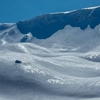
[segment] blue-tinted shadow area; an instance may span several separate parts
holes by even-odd
[[[19,30],[22,34],[28,34],[26,33],[31,32],[33,36],[39,39],[45,39],[49,37],[53,34],[59,30],[64,28],[67,25],[71,25],[73,27],[79,27],[83,30],[87,28],[87,27],[89,24],[92,29],[96,27],[99,23],[100,25],[100,7],[99,7],[95,9],[83,9],[75,11],[68,13],[61,13],[53,14],[49,14],[38,16],[32,19],[25,21],[19,21],[17,24],[17,26]]]

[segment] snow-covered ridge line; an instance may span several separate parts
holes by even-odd
[[[78,10],[72,10],[70,11],[63,12],[59,12],[49,13],[50,14],[59,14],[64,13],[65,14],[70,13]]]
[[[13,26],[17,24],[15,23],[0,23],[0,31],[4,30]]]
[[[7,24],[12,25],[16,23],[14,23],[0,23],[0,25],[5,24]]]
[[[95,7],[91,7],[83,8],[84,9],[95,9],[100,7],[100,6],[93,6]]]
[[[47,14],[35,17],[29,20],[24,21],[20,21],[17,23],[17,27],[21,33],[26,34],[30,32],[31,32],[33,36],[39,39],[44,39],[48,38],[52,35],[59,30],[63,29],[66,25],[69,25],[73,27],[79,27],[83,30],[87,28],[88,24],[93,29],[98,25],[100,24],[100,7],[95,7],[97,8],[89,9],[85,9],[77,10],[67,13],[68,12],[62,13],[64,12],[60,13],[57,13]]]
[[[74,10],[69,11],[71,10],[63,12],[59,12],[49,13],[50,14],[57,14],[64,13],[65,14],[74,12],[78,10],[78,9]],[[89,7],[80,9],[80,10],[89,9],[95,9],[99,7],[100,7],[100,6],[96,6],[94,7]]]

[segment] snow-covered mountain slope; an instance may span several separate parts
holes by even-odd
[[[95,50],[93,49],[98,47],[99,45],[100,47],[100,25],[98,25],[93,29],[89,28],[91,27],[89,26],[84,30],[79,29],[81,28],[76,27],[72,27],[68,25],[63,29],[58,31],[50,37],[46,39],[32,39],[31,42],[35,43],[41,46],[43,46],[47,48],[50,48],[58,50],[68,52],[66,51],[83,52],[87,52],[93,50],[91,49]]]
[[[17,23],[8,24],[10,23],[0,24],[0,100],[99,100],[100,98],[100,7],[94,7],[92,8],[87,8],[70,12],[56,13],[49,14],[38,16],[32,19],[25,21],[20,21]]]
[[[49,14],[38,16],[32,19],[25,21],[19,21],[17,24],[17,26],[21,33],[25,34],[29,32],[31,32],[32,33],[34,37],[36,37],[40,39],[44,39],[47,38],[59,30],[64,28],[67,25],[69,25],[73,27],[80,27],[82,29],[86,29],[88,26],[89,24],[92,29],[94,29],[98,24],[99,26],[100,20],[100,7],[96,7],[98,8],[88,9],[83,9],[67,13],[63,13]]]

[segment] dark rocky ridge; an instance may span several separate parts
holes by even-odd
[[[39,39],[45,39],[49,37],[53,34],[59,30],[64,28],[67,25],[71,25],[73,27],[79,27],[84,30],[85,29],[86,29],[89,24],[92,29],[94,29],[99,23],[100,25],[100,7],[96,7],[98,8],[88,9],[83,9],[67,13],[63,13],[51,14],[47,14],[35,17],[35,18],[25,21],[19,21],[17,24],[17,26],[19,30],[22,34],[28,34],[26,33],[31,32],[33,36]]]

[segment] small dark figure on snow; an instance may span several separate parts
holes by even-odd
[[[22,62],[23,61],[17,60],[16,59],[15,63],[21,64]]]

